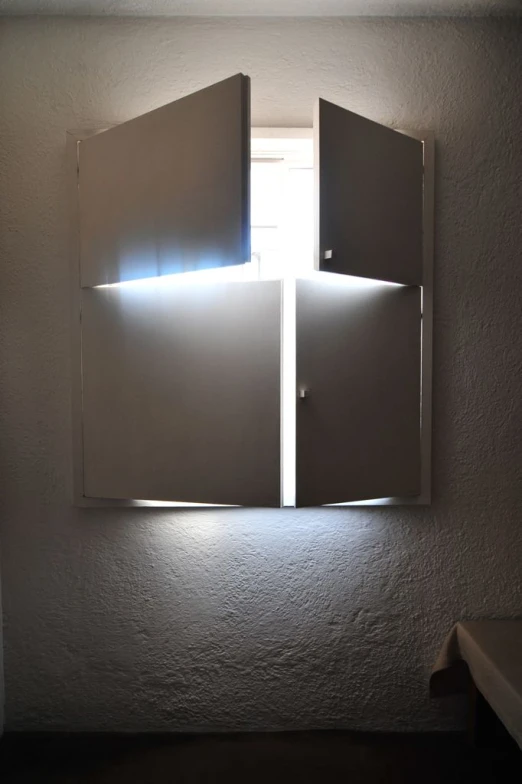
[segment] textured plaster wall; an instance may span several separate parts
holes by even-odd
[[[4,681],[3,658],[3,638],[2,615],[1,588],[0,591],[0,737],[3,733],[4,727]]]
[[[5,623],[6,725],[9,729],[152,730],[347,727],[374,730],[433,729],[458,726],[461,703],[431,704],[427,697],[427,677],[438,646],[456,618],[522,616],[522,554],[520,408],[522,332],[520,328],[522,120],[522,28],[515,21],[113,20],[20,19],[0,22],[1,323],[0,327],[2,536]],[[83,510],[71,508],[70,385],[65,129],[120,122],[240,70],[252,76],[253,122],[259,125],[309,125],[314,99],[320,95],[384,123],[434,130],[438,141],[434,406],[434,502],[431,508],[201,511]]]

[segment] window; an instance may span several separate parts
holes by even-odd
[[[252,254],[254,258],[260,255],[260,277],[266,279],[295,277],[313,270],[314,222],[313,138],[311,129],[253,129],[251,143],[251,200]]]
[[[252,255],[258,261],[260,278],[283,278],[282,299],[281,448],[282,470],[282,506],[295,506],[296,379],[295,344],[295,278],[312,274],[314,267],[314,202],[313,139],[311,129],[253,129],[251,142],[252,166],[251,191]]]
[[[395,497],[425,503],[429,489],[429,375],[431,303],[429,226],[430,192],[425,180],[425,145],[321,100],[314,120],[315,158],[309,131],[254,130],[251,137],[248,114],[248,78],[239,75],[104,132],[71,142],[75,167],[71,193],[76,195],[75,296],[75,388],[73,392],[76,493],[81,503],[166,502],[264,506],[329,504]],[[421,337],[421,297],[424,323]],[[421,398],[421,339],[423,354]]]

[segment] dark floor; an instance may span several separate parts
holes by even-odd
[[[375,735],[344,732],[248,733],[247,734],[147,736],[42,736],[6,735],[0,745],[0,781],[4,784],[23,782],[38,784],[55,783],[138,784],[237,784],[276,784],[345,782],[351,784],[399,783],[404,784],[453,784],[457,782],[522,782],[522,759],[519,751],[512,747],[489,749],[473,749],[462,735]]]

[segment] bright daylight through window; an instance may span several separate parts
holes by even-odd
[[[260,278],[283,277],[282,352],[282,393],[281,397],[282,447],[282,501],[284,506],[293,506],[295,502],[296,382],[295,277],[313,272],[314,224],[313,206],[314,190],[312,138],[303,132],[303,138],[265,138],[260,131],[252,137],[251,202],[252,246],[253,259],[258,259]]]

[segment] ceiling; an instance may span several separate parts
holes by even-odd
[[[149,16],[391,16],[476,16],[514,14],[522,12],[522,0],[0,0],[0,15],[22,15],[31,14],[56,15]]]

